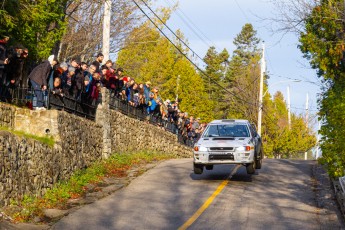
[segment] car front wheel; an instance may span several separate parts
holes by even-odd
[[[247,174],[254,174],[255,173],[255,169],[256,167],[255,160],[254,162],[246,165],[246,168]]]
[[[202,174],[203,172],[203,165],[197,164],[194,163],[194,173],[197,174]]]

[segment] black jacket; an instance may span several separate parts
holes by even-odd
[[[0,43],[0,65],[2,65],[3,67],[4,63],[4,62],[6,58],[6,48],[4,44],[2,43]]]
[[[29,75],[28,77],[33,81],[42,86],[47,86],[47,79],[52,69],[51,65],[49,61],[46,61],[35,67]]]

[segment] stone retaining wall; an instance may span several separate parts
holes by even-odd
[[[116,111],[111,111],[110,121],[111,127],[111,147],[114,152],[122,152],[144,150],[142,149],[161,152],[172,153],[179,157],[191,157],[191,148],[180,144],[177,141],[177,136],[171,133],[166,131],[162,128],[131,118],[120,113]]]
[[[58,112],[57,122],[58,126],[57,128],[61,140],[52,148],[38,141],[31,139],[22,138],[5,131],[0,131],[0,205],[8,205],[11,199],[19,199],[25,194],[31,194],[39,196],[43,195],[47,189],[52,187],[57,181],[68,179],[75,170],[86,168],[97,160],[102,159],[102,138],[101,131],[102,127],[89,120],[86,120],[64,112]],[[35,114],[37,117],[42,115]]]
[[[14,125],[14,121],[16,108],[12,106],[6,105],[8,104],[2,103],[0,101],[0,126],[12,128]]]

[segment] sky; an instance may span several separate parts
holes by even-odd
[[[180,0],[176,11],[172,15],[167,24],[173,31],[180,29],[188,40],[189,45],[200,57],[204,57],[207,51],[210,46],[215,46],[218,52],[226,48],[231,54],[234,49],[233,40],[240,31],[245,23],[251,23],[257,32],[257,36],[265,42],[267,70],[270,76],[268,83],[269,91],[272,96],[277,91],[281,91],[287,99],[287,87],[290,86],[291,111],[300,114],[305,114],[306,100],[306,95],[309,94],[309,112],[315,114],[317,111],[317,94],[321,91],[316,74],[316,71],[311,69],[307,60],[303,58],[301,53],[298,48],[298,37],[294,34],[287,34],[285,35],[274,33],[268,27],[268,21],[262,20],[262,18],[273,17],[275,7],[267,0]],[[177,2],[177,0],[157,0],[154,6],[171,6]],[[291,82],[291,78],[301,80],[301,82]],[[203,66],[202,61],[198,60],[198,65]],[[170,33],[169,37],[174,36]]]

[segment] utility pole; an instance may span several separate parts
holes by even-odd
[[[103,27],[103,39],[102,52],[104,56],[103,63],[105,63],[108,59],[109,61],[110,43],[110,31],[111,13],[111,4],[112,4],[111,0],[105,0],[104,8]]]
[[[290,131],[291,128],[291,111],[290,96],[290,86],[288,86],[287,89],[287,102],[288,118],[288,127]]]
[[[259,102],[258,119],[258,134],[261,135],[261,131],[262,127],[261,128],[262,122],[262,115],[263,97],[263,84],[265,72],[266,67],[265,58],[265,45],[263,42],[262,52],[260,76],[260,83],[259,98]]]
[[[309,95],[307,92],[306,101],[306,128],[310,127],[309,126]]]

